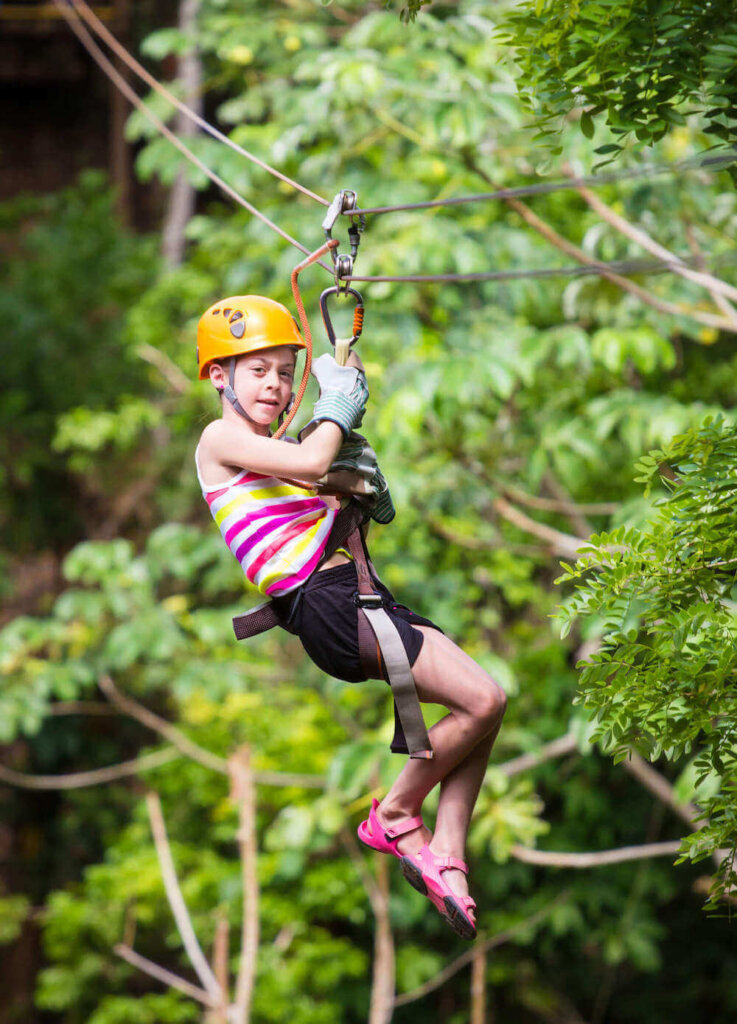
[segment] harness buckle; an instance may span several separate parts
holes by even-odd
[[[354,605],[361,608],[366,607],[372,609],[379,609],[383,607],[383,600],[381,595],[375,593],[367,594],[362,594],[358,591],[353,594]]]

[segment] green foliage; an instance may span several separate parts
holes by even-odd
[[[5,203],[0,219],[19,233],[19,245],[0,264],[0,314],[3,324],[0,351],[3,369],[4,399],[0,416],[0,458],[4,486],[0,489],[0,545],[17,553],[32,546],[63,545],[84,535],[76,495],[65,460],[52,446],[58,418],[84,405],[87,417],[106,416],[109,422],[106,439],[102,437],[99,423],[95,431],[99,447],[116,433],[117,409],[122,400],[125,419],[131,406],[126,393],[146,390],[142,364],[125,347],[121,328],[127,307],[148,283],[156,264],[151,242],[125,233],[115,219],[111,192],[99,172],[83,173],[77,185],[51,197]],[[45,495],[43,503],[35,500],[41,490]]]
[[[564,634],[578,615],[594,616],[602,635],[600,649],[580,666],[579,698],[598,724],[593,737],[619,761],[634,747],[654,761],[661,755],[679,763],[694,754],[695,785],[710,782],[699,796],[707,822],[695,835],[684,840],[684,855],[696,860],[726,850],[721,876],[712,894],[712,903],[737,880],[733,855],[737,840],[737,697],[735,689],[737,624],[735,527],[737,436],[733,423],[707,419],[703,424],[640,459],[637,480],[651,488],[665,464],[676,474],[665,478],[669,493],[657,501],[651,519],[640,528],[621,528],[594,536],[575,566],[566,566],[562,579],[578,582],[576,593],[564,608]]]
[[[400,599],[433,618],[503,685],[512,698],[494,761],[517,758],[573,730],[580,748],[519,778],[488,772],[470,836],[471,881],[483,930],[490,936],[547,909],[547,916],[495,951],[488,968],[500,1019],[603,1015],[612,1021],[686,1020],[692,1006],[735,1004],[735,980],[727,974],[709,983],[726,939],[717,922],[702,922],[692,890],[708,866],[674,868],[667,860],[573,875],[531,868],[508,856],[518,842],[563,850],[595,850],[680,835],[683,825],[659,814],[634,781],[587,746],[591,725],[583,708],[571,718],[576,647],[600,628],[595,616],[561,644],[550,625],[557,601],[552,544],[500,514],[502,498],[543,527],[568,534],[647,530],[660,484],[647,499],[632,478],[632,462],[737,402],[737,364],[731,339],[685,315],[663,315],[605,281],[584,278],[441,287],[369,286],[362,350],[373,392],[365,423],[399,507],[392,529],[371,531],[371,549],[380,573]],[[66,539],[87,538],[66,554],[62,592],[0,631],[0,725],[21,770],[60,773],[123,761],[160,739],[126,718],[60,716],[56,702],[93,698],[102,673],[221,758],[248,741],[257,772],[298,772],[324,778],[325,789],[258,786],[258,817],[261,944],[253,1021],[366,1021],[374,935],[370,904],[343,842],[402,765],[388,750],[391,728],[389,694],[381,682],[358,687],[327,678],[308,662],[295,639],[277,632],[236,646],[228,617],[256,598],[222,543],[198,491],[192,458],[196,438],[218,407],[207,385],[194,382],[194,330],[199,312],[222,294],[251,290],[290,302],[289,274],[298,257],[262,226],[207,191],[188,227],[188,258],[178,270],[157,276],[129,254],[119,272],[137,278],[116,316],[115,344],[132,379],[76,394],[72,381],[48,421],[47,446],[79,491],[73,511],[86,514],[83,532],[60,522]],[[202,1],[198,33],[208,114],[238,140],[324,195],[353,186],[363,204],[421,200],[530,180],[538,160],[486,1],[427,7],[408,32],[391,12],[358,3]],[[60,794],[37,857],[24,868],[46,899],[43,924],[47,966],[39,984],[38,1003],[62,1022],[186,1018],[192,1007],[113,956],[112,945],[131,933],[141,953],[190,977],[163,890],[138,785]],[[548,267],[570,262],[503,203],[369,219],[357,267],[367,273]],[[243,895],[234,839],[238,826],[225,778],[182,757],[144,776],[161,795],[178,872],[204,949],[210,951],[218,913],[231,923],[231,968],[236,966]],[[608,187],[601,197],[674,251],[688,253],[693,242],[710,260],[732,251],[737,201],[719,176],[702,174]],[[459,952],[456,941],[423,899],[393,872],[390,891],[400,993],[426,981]],[[321,209],[209,139],[194,143],[213,167],[304,244],[321,240]],[[531,199],[532,212],[597,260],[642,255],[570,192]],[[139,172],[169,183],[180,168],[179,155],[134,116],[128,134],[140,141]],[[677,764],[679,790],[704,804],[724,791],[718,769],[699,782],[702,733]],[[707,299],[697,286],[663,275],[642,280],[652,296],[684,310],[702,310]],[[422,1008],[430,1020],[467,1020],[467,976],[461,973]],[[653,157],[664,162],[689,156],[709,142],[692,120],[662,139]],[[561,133],[562,160],[588,167],[591,148],[574,123]],[[165,30],[146,45],[151,62],[184,48],[183,36]],[[97,322],[86,322],[74,344],[90,358],[98,349]],[[303,274],[308,313],[316,314],[321,271]],[[74,236],[79,253],[94,249],[95,218]],[[45,512],[46,490],[37,476],[32,485],[35,515]],[[597,992],[609,985],[618,964],[613,1002],[603,1011]],[[99,838],[79,852],[81,831]],[[417,1013],[411,1005],[396,1014],[397,1024]]]
[[[677,2],[613,3],[602,0],[581,0],[573,4],[557,0],[523,0],[504,18],[502,30],[521,70],[521,95],[536,114],[536,122],[544,135],[558,134],[561,120],[575,108],[583,108],[579,124],[585,138],[594,138],[596,119],[601,114],[617,141],[601,144],[595,151],[610,160],[621,151],[628,134],[647,144],[659,141],[694,112],[703,118],[705,132],[715,139],[734,144],[737,134],[737,21],[731,0],[706,3],[683,0]]]

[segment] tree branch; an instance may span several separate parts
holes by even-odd
[[[706,272],[692,269],[678,256],[654,240],[642,229],[632,224],[615,211],[590,189],[581,185],[576,185],[576,190],[590,207],[608,224],[657,258],[670,263],[672,271],[678,275],[699,285],[714,294],[737,300],[737,288]],[[733,309],[730,314],[733,328],[737,323]],[[575,177],[569,168],[568,175]]]
[[[223,1003],[223,995],[211,968],[204,955],[195,934],[191,921],[178,881],[168,840],[159,798],[156,793],[150,791],[147,795],[147,807],[153,836],[167,896],[179,933],[188,956],[203,986],[216,1006],[220,1007]]]
[[[570,732],[542,746],[536,751],[522,755],[496,766],[491,766],[493,771],[497,771],[508,777],[533,769],[543,763],[576,751],[578,746],[576,737]]]
[[[18,772],[0,764],[0,782],[26,789],[41,790],[57,790],[81,788],[111,782],[162,766],[179,757],[181,753],[170,747],[117,765],[83,772],[58,775],[30,775]]]
[[[478,955],[477,946],[485,952],[503,945],[519,933],[540,923],[555,907],[568,898],[568,892],[564,891],[552,902],[533,915],[520,921],[494,936],[476,940],[469,950],[457,958],[434,977],[410,992],[397,996],[394,1001],[395,1008],[409,1004],[431,993],[439,988]]]
[[[684,225],[686,237],[697,267],[701,270],[706,270],[707,266],[703,253],[697,242],[692,226],[686,221]],[[737,320],[737,311],[733,305],[721,294],[710,290],[710,294],[715,304],[721,311],[726,316],[731,319]]]
[[[621,763],[622,767],[635,778],[647,789],[685,822],[692,832],[699,832],[703,825],[697,820],[701,815],[700,809],[693,803],[683,803],[676,798],[674,788],[670,782],[640,756],[635,752],[631,751],[629,757]],[[723,850],[715,850],[712,854],[712,858],[717,867],[721,866],[722,861],[729,851]]]
[[[583,869],[628,861],[675,855],[680,850],[681,842],[677,840],[618,848],[604,851],[582,853],[545,851],[534,849],[516,844],[512,847],[511,854],[515,859],[528,864],[551,867]]]
[[[148,728],[169,740],[181,753],[206,767],[225,775],[229,775],[228,762],[192,741],[176,727],[147,708],[128,695],[123,694],[115,685],[109,675],[105,674],[99,680],[100,687],[111,702],[124,712]],[[325,788],[326,783],[324,777],[306,774],[264,771],[252,773],[254,780],[259,784],[277,787]]]
[[[377,858],[378,878],[372,876],[360,852],[356,839],[347,829],[342,829],[340,835],[341,842],[354,865],[369,899],[376,923],[370,1006],[368,1024],[390,1024],[395,1004],[395,951],[389,911],[389,882],[386,857]]]
[[[98,681],[100,688],[112,703],[128,715],[162,736],[175,746],[181,753],[206,767],[223,774],[228,774],[228,767],[226,761],[201,747],[186,736],[177,728],[127,695],[120,692],[109,675],[103,672]]]
[[[194,985],[137,953],[126,944],[117,944],[114,948],[114,952],[133,966],[152,977],[194,999],[206,1006],[215,1009],[218,1005],[207,992]]]
[[[686,316],[705,326],[734,333],[736,329],[734,323],[729,319],[655,298],[652,293],[627,278],[607,269],[602,269],[601,276],[609,280],[644,303],[665,314],[681,317]],[[503,200],[522,217],[526,223],[552,244],[584,265],[599,265],[599,261],[591,257],[583,250],[563,237],[539,217],[524,203],[513,197],[508,197]],[[466,155],[465,160],[466,166],[477,174],[493,188],[497,187],[495,183],[475,162],[470,156]]]
[[[235,1003],[232,1009],[233,1024],[249,1024],[255,980],[259,940],[259,894],[257,870],[256,805],[254,782],[251,766],[251,750],[247,745],[240,748],[227,762],[231,780],[231,797],[238,806],[239,828],[237,835],[242,867],[244,910],[243,915],[240,961],[236,985]]]
[[[577,559],[579,550],[588,544],[588,539],[580,538],[564,533],[532,519],[513,505],[505,497],[498,496],[492,500],[492,509],[508,521],[522,530],[535,536],[542,540],[548,545],[551,554],[572,559]]]
[[[190,389],[190,381],[177,365],[167,357],[165,353],[147,343],[140,343],[136,348],[136,354],[143,360],[154,366],[164,377],[175,392],[179,394],[186,394]]]
[[[576,503],[561,499],[543,497],[530,495],[521,489],[511,484],[502,484],[501,489],[513,500],[528,507],[543,511],[557,512],[566,515],[613,515],[620,509],[620,504],[615,502],[583,503]]]

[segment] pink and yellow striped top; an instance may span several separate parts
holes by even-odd
[[[206,501],[226,543],[241,566],[248,580],[267,596],[281,596],[301,586],[316,568],[325,548],[337,511],[329,508],[313,491],[261,474],[244,470],[220,485],[208,486],[202,481],[196,451],[195,459],[199,481]]]

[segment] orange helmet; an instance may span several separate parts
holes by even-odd
[[[214,360],[228,358],[266,348],[288,345],[300,349],[306,348],[295,319],[284,305],[268,298],[256,295],[245,295],[226,298],[212,305],[200,318],[197,331],[197,356],[200,379],[207,379],[209,364]]]

